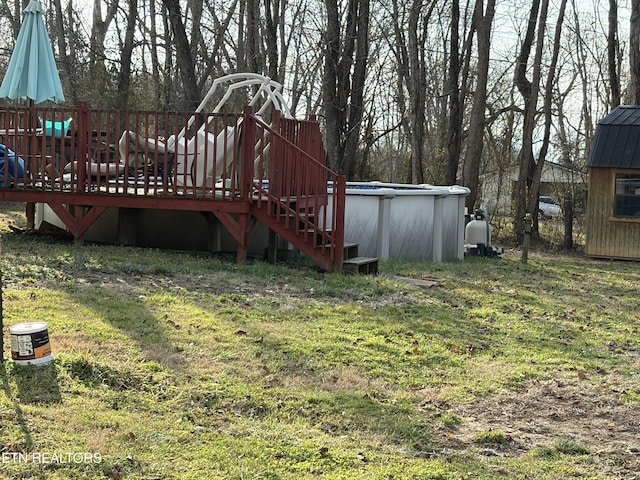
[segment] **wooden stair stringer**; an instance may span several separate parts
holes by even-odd
[[[319,230],[312,234],[292,229],[290,226],[295,223],[295,219],[269,214],[268,202],[264,202],[261,206],[254,205],[252,212],[254,217],[295,247],[326,271],[333,272],[342,272],[342,264],[343,250],[342,246],[319,245],[317,241],[317,235],[326,233],[326,231]]]

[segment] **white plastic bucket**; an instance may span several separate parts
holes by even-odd
[[[30,322],[13,325],[9,328],[11,343],[11,356],[13,361],[18,365],[44,365],[50,363],[53,357],[49,340],[48,327],[45,322]]]

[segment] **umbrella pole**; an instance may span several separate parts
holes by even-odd
[[[33,112],[34,100],[28,97],[27,132],[28,132],[26,149],[27,153],[25,165],[25,177],[27,177],[26,171],[30,172],[30,175],[34,175],[37,171],[34,159],[32,157],[32,152],[35,150],[33,145],[34,139]],[[27,221],[27,229],[35,229],[34,210],[34,204],[27,201],[26,205],[25,214]],[[27,182],[27,178],[25,178],[25,183]]]

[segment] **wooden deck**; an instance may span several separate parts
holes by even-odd
[[[33,228],[35,203],[47,203],[79,243],[83,242],[86,230],[110,207],[176,210],[208,212],[216,216],[237,242],[237,259],[241,262],[246,259],[248,238],[256,221],[264,223],[274,236],[279,235],[328,271],[341,271],[344,239],[345,179],[325,167],[325,151],[317,121],[284,119],[275,111],[268,125],[247,109],[240,115],[114,111],[90,110],[82,103],[74,109],[22,108],[0,110],[0,144],[5,147],[0,163],[0,201],[27,202],[27,221]],[[61,121],[71,119],[67,132]]]

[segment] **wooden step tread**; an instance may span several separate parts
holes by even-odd
[[[359,256],[343,260],[343,272],[345,275],[362,274],[367,274],[376,275],[378,272],[378,258]]]
[[[346,242],[344,242],[343,249],[343,259],[346,260],[358,257],[358,253],[359,245],[358,243]]]
[[[378,258],[357,256],[359,257],[348,258],[350,259],[344,259],[343,263],[345,263],[357,265],[361,265],[369,263],[373,263],[378,261]]]

